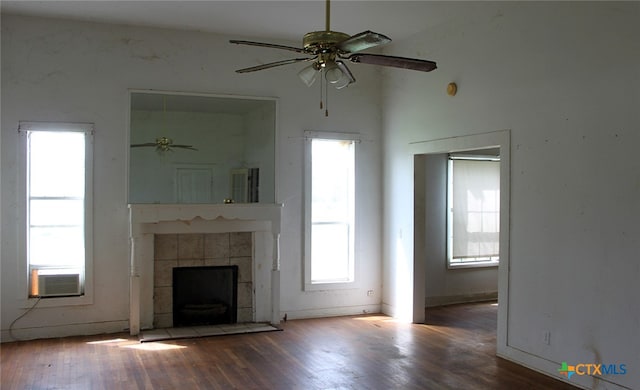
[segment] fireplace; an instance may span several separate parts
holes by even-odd
[[[183,272],[187,274],[194,272],[208,273],[207,279],[218,278],[214,269],[224,270],[237,269],[236,275],[223,275],[235,278],[234,283],[236,306],[235,322],[246,323],[255,321],[256,303],[254,296],[254,277],[260,279],[260,273],[254,276],[254,243],[256,234],[249,232],[229,232],[225,233],[198,233],[154,234],[153,285],[153,328],[168,328],[187,325],[175,323],[176,287],[175,272]],[[207,294],[206,285],[202,294]],[[187,268],[196,268],[189,272]],[[188,288],[196,288],[193,284]],[[196,309],[192,306],[190,310]]]
[[[173,269],[182,267],[195,268],[202,266],[238,266],[237,297],[237,322],[268,322],[277,326],[281,317],[279,306],[280,279],[279,244],[282,204],[241,204],[221,205],[199,204],[130,204],[130,242],[131,248],[130,289],[130,335],[138,335],[141,329],[149,329],[173,326],[173,286],[172,277]],[[218,253],[220,242],[227,240],[231,243],[238,240],[247,244],[237,247],[239,252],[232,252],[223,258]],[[204,255],[200,257],[190,251],[200,247],[199,241],[203,241]],[[191,309],[206,310],[206,306],[196,307],[192,305]],[[178,253],[173,258],[166,253]],[[244,252],[249,247],[250,254]],[[208,306],[213,311],[215,306]]]
[[[173,327],[224,324],[232,324],[237,322],[237,290],[238,266],[205,266],[203,267],[178,267],[173,269]]]

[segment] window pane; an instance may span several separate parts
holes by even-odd
[[[326,140],[313,140],[312,147],[312,222],[323,222],[345,221],[349,214],[349,199],[351,187],[351,169],[353,162],[352,141]]]
[[[31,268],[43,268],[41,267],[84,269],[85,257],[85,172],[86,167],[85,154],[86,136],[84,132],[72,131],[56,131],[36,130],[28,132],[28,244],[28,263]]]
[[[30,177],[29,184],[30,195],[38,197],[44,196],[73,197],[83,197],[85,189],[84,177],[85,161],[85,134],[78,132],[57,132],[35,131],[30,133],[29,140],[30,155],[29,166],[29,173]]]
[[[52,228],[46,227],[33,227],[30,229],[29,246],[29,257],[31,266],[70,266],[83,267],[84,263],[84,229],[81,227],[67,227],[63,228],[59,227]]]
[[[29,213],[31,226],[57,226],[82,226],[84,215],[84,201],[76,199],[47,200],[31,199]]]
[[[348,225],[344,224],[314,224],[312,227],[312,259],[311,278],[313,282],[326,281],[337,281],[349,279],[349,234]]]
[[[353,280],[353,243],[354,171],[355,163],[354,142],[350,140],[339,140],[313,139],[311,143],[311,202],[310,275],[311,283],[345,282]]]

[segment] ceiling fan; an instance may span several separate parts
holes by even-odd
[[[172,139],[167,137],[162,136],[155,139],[155,142],[142,143],[136,144],[131,144],[130,147],[155,147],[158,153],[162,153],[172,151],[172,148],[179,148],[197,151],[198,150],[191,145],[186,145],[174,144]],[[166,121],[165,117],[167,109],[166,108],[166,96],[162,96],[162,119],[163,125]]]
[[[154,142],[135,144],[129,145],[132,147],[155,147],[156,151],[160,153],[170,151],[174,148],[180,148],[192,150],[196,151],[198,150],[191,145],[184,145],[174,144],[172,139],[167,137],[158,137]]]
[[[432,61],[411,58],[365,53],[359,53],[367,49],[391,42],[390,38],[382,34],[368,30],[351,36],[345,33],[330,30],[330,0],[326,0],[326,8],[325,13],[326,27],[325,31],[315,31],[307,33],[303,36],[303,48],[268,43],[240,40],[230,40],[230,43],[272,48],[290,51],[306,55],[308,57],[303,57],[288,59],[236,70],[237,73],[247,73],[300,62],[311,62],[311,64],[300,71],[298,75],[307,86],[311,86],[319,76],[323,75],[327,84],[331,84],[338,90],[356,82],[355,78],[347,66],[345,61],[429,72],[437,68],[436,63]],[[324,115],[328,115],[327,110]]]

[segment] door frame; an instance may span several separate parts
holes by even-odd
[[[498,269],[498,300],[497,337],[497,355],[507,354],[508,326],[509,286],[509,266],[510,252],[509,248],[510,222],[510,130],[499,130],[499,131],[410,143],[409,147],[412,157],[414,180],[414,211],[413,222],[414,226],[413,283],[413,323],[425,323],[426,266],[425,257],[420,255],[422,252],[417,245],[425,234],[425,215],[415,210],[421,210],[422,206],[416,204],[416,199],[424,199],[418,191],[424,191],[424,185],[419,185],[420,180],[424,181],[420,174],[423,169],[419,164],[424,155],[447,153],[477,149],[500,148],[500,258]]]

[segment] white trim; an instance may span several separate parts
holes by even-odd
[[[254,100],[261,100],[276,101],[279,99],[276,97],[268,97],[247,95],[220,94],[205,92],[187,92],[183,91],[163,90],[145,89],[141,89],[129,88],[128,91],[130,97],[132,93],[162,94],[167,95],[191,96],[200,97],[223,98],[233,99]],[[130,110],[131,104],[126,110]],[[129,103],[131,102],[129,99]]]
[[[27,134],[31,131],[60,131],[85,132],[85,258],[83,296],[47,298],[40,301],[37,308],[83,305],[93,304],[93,172],[94,124],[90,123],[62,122],[19,122],[18,130],[19,134],[18,141],[18,181],[19,185],[17,190],[18,200],[18,215],[17,219],[18,233],[18,277],[16,295],[16,299],[20,308],[31,308],[38,298],[29,298],[29,268],[27,260],[27,177],[28,173],[27,160],[27,149],[28,145]]]
[[[574,375],[570,380],[560,375],[553,375],[561,366],[561,362],[556,362],[531,354],[510,346],[507,346],[505,349],[497,351],[496,355],[507,360],[514,362],[522,366],[576,387],[584,389],[594,389],[594,383],[600,381],[602,388],[611,389],[628,390],[631,389],[611,382],[605,378],[599,377],[598,378],[587,375]]]
[[[95,322],[76,324],[52,325],[28,327],[22,328],[16,328],[9,332],[9,330],[2,330],[0,338],[1,342],[9,342],[19,340],[25,340],[74,336],[83,335],[87,335],[110,334],[122,332],[128,328],[128,320],[113,320],[115,321]],[[39,302],[38,307],[42,307],[43,302]]]
[[[94,133],[94,123],[70,122],[55,122],[33,121],[27,121],[25,122],[19,122],[18,132],[29,131],[46,131],[50,132],[54,131],[77,132],[84,132],[90,134]]]
[[[364,313],[381,313],[381,304],[373,304],[371,305],[363,305],[343,307],[322,308],[286,311],[288,321],[289,320],[299,319],[320,318],[342,316],[361,315]]]
[[[478,268],[499,267],[499,261],[490,261],[492,260],[485,261],[475,261],[469,262],[453,263],[447,258],[447,269],[457,269],[474,268]]]
[[[304,132],[304,139],[319,139],[342,140],[349,140],[353,141],[357,143],[361,142],[361,135],[358,133],[338,132],[316,131],[308,130]]]
[[[316,291],[346,289],[353,289],[358,287],[356,282],[357,258],[357,254],[355,250],[358,226],[357,203],[358,194],[357,192],[356,173],[358,165],[358,153],[356,145],[361,141],[360,133],[314,131],[308,130],[304,132],[304,156],[303,161],[304,165],[303,178],[303,230],[304,234],[303,265],[303,286],[305,291]],[[311,170],[312,166],[311,151],[311,144],[313,139],[342,140],[354,142],[354,195],[352,215],[353,227],[351,234],[352,247],[350,256],[352,260],[350,266],[351,280],[345,281],[325,282],[313,283],[311,280],[311,244]]]
[[[498,299],[498,295],[497,291],[493,291],[489,292],[476,293],[468,294],[464,294],[441,296],[437,296],[427,297],[425,302],[426,307],[433,307],[456,304],[462,303],[495,301]]]

